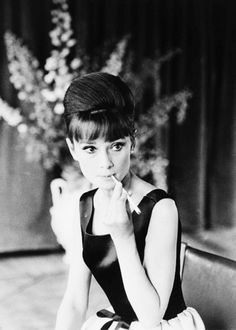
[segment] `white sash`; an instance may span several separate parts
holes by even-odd
[[[132,322],[129,328],[127,326],[119,317],[108,309],[107,310],[103,310],[92,316],[85,322],[81,329],[82,330],[116,330],[120,329],[141,330],[205,330],[204,324],[198,312],[192,307],[187,307],[183,312],[179,313],[176,317],[169,320],[162,320],[160,324],[152,328],[144,328],[140,322],[136,321]]]

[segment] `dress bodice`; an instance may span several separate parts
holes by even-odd
[[[82,234],[83,246],[83,257],[85,262],[104,291],[108,298],[114,310],[125,322],[130,323],[137,319],[134,311],[128,300],[122,280],[121,273],[114,244],[109,234],[103,235],[93,235],[91,231],[94,208],[93,203],[93,199],[96,189],[83,194],[80,201],[80,213]],[[145,240],[153,208],[157,202],[164,198],[169,198],[169,195],[164,191],[160,189],[155,189],[145,195],[139,204],[141,210],[141,214],[132,213],[132,218],[136,243],[141,262],[143,263],[145,246]],[[164,318],[167,319],[174,317],[185,309],[185,305],[181,289],[180,272],[180,256],[181,234],[181,226],[179,221],[177,247],[176,267],[174,283],[168,306]]]

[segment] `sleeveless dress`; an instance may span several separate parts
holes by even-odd
[[[92,235],[92,223],[94,208],[93,203],[93,199],[96,189],[94,189],[82,195],[80,201],[80,214],[82,235],[83,251],[83,259],[102,288],[107,296],[116,314],[110,314],[111,319],[111,323],[115,320],[122,324],[122,329],[128,329],[131,323],[137,320],[137,316],[129,302],[123,284],[119,265],[114,244],[109,234],[101,235]],[[132,218],[136,243],[141,262],[143,262],[145,245],[145,240],[148,229],[152,211],[155,205],[162,199],[171,197],[166,192],[160,189],[155,189],[145,195],[139,204],[141,214],[132,213]],[[176,265],[174,282],[167,309],[164,316],[165,321],[175,317],[186,308],[181,288],[180,271],[180,258],[181,236],[181,225],[179,221],[177,244]],[[109,311],[100,311],[97,315],[101,317],[109,317]],[[109,327],[101,327],[101,329],[109,329]]]

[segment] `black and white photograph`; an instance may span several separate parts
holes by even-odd
[[[0,0],[0,330],[236,330],[236,21],[236,0]]]

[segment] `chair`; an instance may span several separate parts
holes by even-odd
[[[200,314],[205,324],[207,330],[236,330],[236,262],[223,257],[194,248],[185,244],[182,244],[182,254],[184,254],[182,269],[182,284],[183,292],[187,306],[194,307]]]

